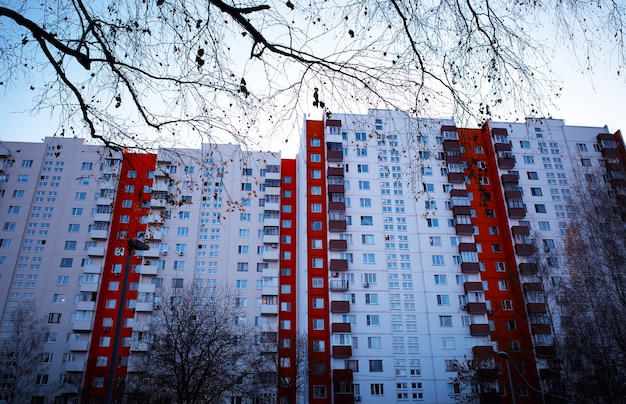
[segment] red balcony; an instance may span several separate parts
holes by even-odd
[[[545,304],[543,303],[527,303],[527,309],[529,313],[547,313],[547,309]]]
[[[459,252],[477,252],[477,248],[475,243],[460,243],[459,246]]]
[[[329,250],[332,251],[343,251],[347,250],[347,241],[345,240],[329,240]]]
[[[509,218],[514,219],[521,219],[525,218],[526,214],[526,209],[522,207],[520,208],[514,208],[510,207],[509,206],[508,211]]]
[[[351,369],[333,369],[333,380],[334,382],[343,381],[352,381],[353,379],[353,370]]]
[[[480,266],[478,262],[462,262],[461,265],[461,269],[462,273],[467,274],[475,274],[480,272]]]
[[[453,172],[449,172],[448,175],[448,182],[454,184],[459,184],[464,183],[465,179],[465,175],[462,173]]]
[[[534,254],[536,252],[536,248],[531,244],[516,244],[515,247],[515,253],[520,256],[530,256]]]
[[[344,185],[342,184],[329,184],[328,187],[328,192],[331,193],[344,193],[345,191]]]
[[[327,150],[327,160],[330,162],[339,162],[343,161],[343,151],[341,150]]]
[[[490,346],[474,346],[472,349],[473,357],[476,359],[490,359],[494,357],[494,352],[493,347],[489,345]]]
[[[333,346],[332,349],[332,357],[337,358],[347,358],[352,356],[352,347],[350,346]]]
[[[611,148],[604,147],[601,151],[603,157],[609,159],[615,159],[619,158],[619,153],[617,148]]]
[[[348,260],[346,259],[331,259],[330,262],[330,271],[347,271],[348,269]]]
[[[552,357],[556,355],[556,350],[555,346],[537,346],[536,345],[535,350],[537,357],[544,357],[542,358],[548,357]]]
[[[330,220],[329,223],[329,231],[334,232],[345,232],[347,227],[345,220]]]
[[[328,205],[328,210],[331,211],[345,211],[345,202],[329,202]]]
[[[498,377],[498,370],[495,368],[480,368],[476,369],[476,376],[477,380],[484,381],[492,380],[495,381]],[[499,402],[501,401],[497,401],[495,402]]]
[[[491,333],[490,332],[489,324],[471,324],[470,327],[470,335],[475,336],[487,336]]]
[[[445,162],[448,164],[461,164],[463,160],[459,151],[453,152],[450,151],[446,153],[445,158]]]
[[[461,215],[471,216],[471,210],[470,206],[453,206],[452,211],[454,216]]]
[[[331,301],[331,312],[334,313],[346,313],[350,312],[350,302],[348,301]]]
[[[529,236],[530,234],[530,230],[528,226],[512,226],[511,229],[513,236]]]
[[[611,173],[614,172],[622,172],[624,171],[624,167],[619,163],[615,163],[607,162],[606,164],[606,168],[607,172]]]
[[[537,264],[533,263],[520,263],[519,266],[519,272],[523,275],[532,275],[537,274],[538,270]]]
[[[506,128],[492,128],[491,130],[492,136],[508,136],[508,133]]]
[[[549,324],[531,324],[531,330],[532,334],[551,334],[551,328]]]
[[[327,172],[327,176],[332,176],[343,177],[344,175],[344,171],[342,167],[328,167]]]
[[[501,179],[502,183],[510,183],[517,184],[519,180],[519,178],[517,175],[513,174],[502,174]]]
[[[469,197],[468,191],[465,189],[452,189],[450,192],[450,197],[459,197],[464,198]]]
[[[445,151],[450,150],[460,150],[460,144],[458,140],[448,139],[446,140],[444,140],[442,146]]]
[[[622,188],[626,187],[626,180],[622,178],[614,178],[610,180],[610,183],[613,188]]]
[[[349,323],[332,323],[331,326],[331,332],[334,333],[351,333],[351,324]]]
[[[511,157],[505,157],[503,158],[498,158],[498,167],[501,169],[510,169],[514,168],[515,164],[515,160]]]
[[[456,234],[459,235],[471,235],[474,233],[474,229],[472,224],[456,224],[455,226]]]
[[[479,292],[484,290],[482,282],[465,282],[464,285],[464,289],[466,293],[471,292]]]
[[[521,191],[515,190],[506,190],[504,194],[506,200],[521,200],[523,199],[523,195]]]
[[[487,308],[486,303],[482,302],[469,302],[471,303],[467,303],[467,310],[468,314],[483,314],[487,313]]]
[[[353,404],[355,400],[354,395],[353,393],[346,393],[335,391],[334,396],[334,401],[333,399],[334,404]]]
[[[494,147],[496,152],[510,152],[512,149],[511,143],[495,143]]]
[[[543,285],[540,283],[524,283],[523,286],[523,291],[526,292],[540,292],[544,290]]]

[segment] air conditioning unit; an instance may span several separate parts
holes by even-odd
[[[369,288],[370,284],[369,283],[365,283],[362,285],[366,288]]]
[[[161,254],[165,256],[168,254],[168,251],[164,250],[165,251],[161,251]]]
[[[354,401],[361,401],[361,396],[354,396]]]
[[[487,310],[488,314],[492,315],[496,312],[493,310],[488,310],[488,312]]]
[[[183,256],[184,254],[185,253],[181,251],[179,252],[178,253],[179,256]]]
[[[150,260],[146,260],[144,264],[147,265],[151,265],[151,261]]]
[[[460,308],[460,310],[465,311],[467,311],[467,305],[461,305]]]
[[[114,276],[120,276],[121,274],[121,272],[114,272]]]
[[[271,244],[272,248],[278,248],[278,243],[273,243]]]
[[[339,277],[339,272],[334,272],[333,275],[333,277]]]

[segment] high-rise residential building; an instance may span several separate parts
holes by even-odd
[[[553,402],[559,394],[560,383],[553,336],[558,323],[550,318],[545,295],[550,286],[558,283],[563,260],[562,247],[568,224],[575,214],[573,195],[576,188],[599,183],[622,203],[624,199],[624,146],[620,133],[611,134],[607,128],[566,126],[560,119],[528,119],[521,123],[487,122],[479,129],[457,128],[452,119],[415,119],[399,111],[371,110],[365,114],[335,114],[320,121],[306,120],[297,159],[281,159],[280,153],[244,151],[233,145],[204,145],[198,149],[163,150],[153,154],[118,152],[70,138],[46,138],[43,143],[7,142],[0,145],[0,254],[1,340],[10,336],[16,310],[34,305],[48,323],[40,374],[34,376],[33,402],[77,402],[79,390],[84,402],[102,402],[110,385],[114,399],[122,397],[133,354],[148,349],[149,334],[142,325],[162,304],[167,291],[189,285],[198,292],[210,293],[223,286],[237,291],[236,305],[247,314],[233,321],[257,326],[260,342],[274,343],[278,373],[275,390],[257,397],[255,402],[301,403],[406,402],[446,403],[470,392],[458,372],[472,373],[484,402]],[[127,240],[143,239],[150,249],[143,251]],[[233,403],[254,399],[231,397]]]

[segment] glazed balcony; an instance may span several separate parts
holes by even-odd
[[[347,240],[341,240],[331,239],[333,240],[329,240],[329,250],[332,251],[346,251],[347,249]]]
[[[352,356],[352,347],[350,346],[340,346],[336,345],[332,347],[332,357],[335,358],[348,358]]]
[[[457,150],[447,150],[445,153],[445,160],[446,164],[461,164],[463,160],[461,155],[460,150],[456,149]]]
[[[501,169],[511,169],[515,167],[515,159],[510,155],[505,155],[501,157],[498,157],[498,167]]]
[[[519,266],[519,272],[523,275],[533,275],[537,274],[538,270],[537,264],[533,263],[520,263]]]
[[[89,342],[88,340],[79,340],[77,341],[71,341],[69,344],[69,350],[73,352],[84,352],[88,350]]]
[[[351,369],[333,369],[333,380],[334,382],[343,381],[352,381],[353,379],[353,370]]]
[[[349,290],[349,281],[345,280],[332,280],[330,281],[330,285],[329,287],[331,291],[336,292],[344,292]]]
[[[452,139],[447,139],[443,141],[442,146],[444,150],[444,151],[453,150],[460,150],[460,144],[458,140]]]
[[[526,214],[526,209],[523,207],[508,207],[508,212],[509,218],[514,219],[521,219],[525,218]]]
[[[489,324],[471,324],[470,327],[470,335],[475,336],[488,336],[490,333],[490,329]]]
[[[456,234],[461,236],[465,235],[466,236],[472,235],[474,233],[474,229],[472,224],[456,224],[455,226]]]
[[[470,302],[468,303],[467,304],[467,313],[470,314],[486,314],[487,312],[487,308],[486,303],[482,302]]]
[[[452,209],[453,215],[456,216],[462,215],[463,216],[470,216],[471,214],[471,207],[469,206],[453,206]]]
[[[342,183],[340,184],[329,184],[328,187],[328,192],[331,193],[344,193],[345,191],[344,184]]]
[[[520,256],[530,256],[534,254],[535,254],[536,250],[535,246],[531,244],[516,244],[515,247],[515,253]]]
[[[531,324],[531,330],[532,334],[551,334],[551,328],[549,324],[542,324],[536,323],[538,324]]]
[[[329,202],[328,205],[328,210],[331,211],[345,211],[346,207],[345,206],[345,202]]]
[[[348,301],[331,301],[330,310],[331,308],[331,313],[346,313],[350,312],[350,302]]]

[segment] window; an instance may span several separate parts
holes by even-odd
[[[442,348],[445,349],[454,349],[456,348],[455,339],[454,337],[442,337]]]
[[[455,360],[445,360],[445,371],[448,372],[453,372],[457,370],[457,361]]]
[[[502,300],[502,310],[509,311],[513,310],[512,300]]]
[[[319,309],[324,308],[324,299],[322,298],[312,298],[312,304],[313,308],[317,308]]]
[[[437,301],[438,305],[449,305],[450,303],[449,295],[437,295]]]
[[[509,285],[508,281],[504,280],[499,280],[498,283],[499,290],[509,290]]]
[[[73,258],[61,258],[60,268],[61,267],[72,267],[73,262]]]
[[[324,319],[313,319],[313,330],[324,330]]]
[[[542,196],[542,192],[541,188],[537,188],[531,187],[531,194],[534,196]]]
[[[435,227],[439,227],[439,223],[438,219],[434,218],[428,218],[427,221],[427,226],[430,228]]]
[[[372,396],[380,396],[384,395],[384,384],[380,383],[375,383],[377,384],[370,384],[370,392]]]
[[[445,275],[436,274],[434,277],[435,284],[440,285],[447,285],[447,276]]]
[[[546,213],[546,206],[543,204],[536,204],[534,205],[536,213]]]
[[[582,166],[587,167],[591,167],[591,160],[587,158],[581,158],[581,162]]]
[[[8,211],[9,214],[19,214],[20,210],[20,206],[9,206]]]
[[[48,323],[60,323],[62,313],[49,313],[48,319]]]
[[[311,178],[316,179],[320,179],[321,177],[321,170],[311,170]]]
[[[236,288],[239,289],[247,289],[248,285],[248,281],[246,280],[236,280]]]
[[[512,330],[516,330],[516,324],[515,320],[506,320],[506,326],[507,330],[512,331]]]
[[[378,304],[378,296],[377,294],[367,293],[365,295],[365,303],[368,304]]]
[[[381,337],[368,337],[368,348],[371,349],[381,349],[382,347],[382,342]]]
[[[373,220],[372,216],[361,216],[360,219],[361,225],[366,225],[370,226],[373,225]]]
[[[442,255],[432,255],[432,259],[431,257],[432,263],[434,265],[444,265],[444,256]]]
[[[373,253],[364,253],[363,256],[363,263],[375,263],[375,254]]]
[[[366,324],[369,326],[379,326],[380,324],[380,322],[379,315],[367,315],[366,318]]]
[[[530,171],[528,172],[527,173],[527,178],[531,180],[538,180],[538,174],[539,173]]]
[[[370,190],[370,182],[368,181],[359,181],[358,184],[359,190]]]
[[[326,386],[322,385],[314,385],[313,388],[314,398],[326,398],[327,396],[326,390]]]
[[[440,315],[439,317],[440,327],[452,327],[452,316],[448,315]]]
[[[322,212],[322,204],[318,203],[312,203],[311,206],[311,212],[316,213]]]
[[[369,360],[369,371],[372,372],[383,372],[383,364],[382,360]],[[382,388],[381,386],[381,390],[382,392]]]

